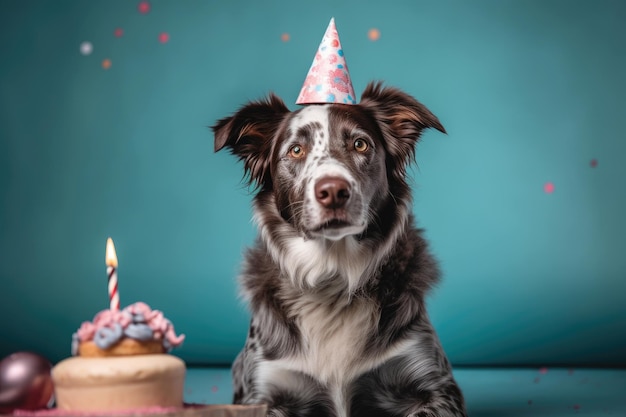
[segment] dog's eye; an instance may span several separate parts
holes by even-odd
[[[295,145],[290,148],[288,153],[290,157],[297,159],[302,158],[305,154],[305,152],[303,148],[299,145]]]
[[[362,152],[360,153],[367,151],[369,147],[368,143],[365,140],[361,139],[356,139],[354,142],[354,149],[358,152]]]

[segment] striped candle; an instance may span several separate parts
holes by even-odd
[[[106,249],[105,260],[107,267],[108,285],[108,289],[110,304],[110,310],[117,311],[120,307],[120,303],[118,289],[117,271],[118,263],[114,245],[110,236],[107,240]]]

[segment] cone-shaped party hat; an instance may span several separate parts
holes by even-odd
[[[325,33],[314,59],[298,98],[295,104],[314,104],[329,103],[356,104],[354,91],[335,24],[334,18],[332,18]]]

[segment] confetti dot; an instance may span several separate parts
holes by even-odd
[[[597,159],[593,159],[590,161],[590,165],[592,168],[596,168],[598,164],[598,163]]]
[[[287,33],[283,33],[281,36],[281,40],[284,42],[288,42],[290,39],[290,35]]]
[[[549,182],[544,185],[544,189],[545,193],[550,194],[554,192],[555,188],[554,184],[550,182]]]
[[[539,369],[539,373],[541,374],[545,374],[544,375],[548,373],[548,368],[546,367],[542,367]],[[554,190],[550,191],[547,191],[546,189],[546,192],[551,192]],[[553,189],[553,186],[552,187]]]
[[[532,403],[532,400],[528,400],[528,405],[532,405],[533,401]]]
[[[86,41],[82,43],[81,42],[80,49],[81,54],[86,56],[89,55],[93,52],[93,46],[91,43],[91,42]]]
[[[160,33],[158,38],[160,43],[167,43],[169,40],[169,34],[165,32],[161,32],[163,33]]]
[[[368,31],[368,37],[371,41],[375,41],[379,40],[381,35],[379,30],[375,28],[373,28]]]
[[[211,391],[213,392],[217,392],[218,391],[218,387],[214,385],[214,386],[211,387]]]
[[[542,380],[538,377],[535,377],[533,382],[536,383],[538,383]]]
[[[111,60],[107,58],[102,61],[102,67],[106,70],[108,70],[111,66],[112,65]]]
[[[114,31],[114,36],[119,38],[123,36],[123,29],[121,28],[116,28]]]
[[[578,410],[582,407],[578,404],[576,404],[573,406],[574,410]]]
[[[142,14],[147,14],[150,10],[150,3],[146,1],[141,1],[138,5],[138,11]]]

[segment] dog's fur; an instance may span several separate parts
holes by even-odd
[[[358,105],[327,104],[309,105],[292,113],[276,95],[246,105],[232,116],[218,121],[214,127],[216,152],[226,147],[243,161],[248,180],[256,189],[254,217],[259,229],[258,241],[246,254],[240,281],[242,292],[251,307],[252,317],[246,344],[233,366],[235,404],[268,403],[271,416],[466,416],[464,401],[425,309],[424,294],[438,281],[439,271],[420,230],[416,229],[411,211],[411,191],[406,179],[406,166],[414,159],[415,145],[424,129],[431,128],[446,132],[436,117],[424,106],[402,91],[375,82],[367,86]]]

